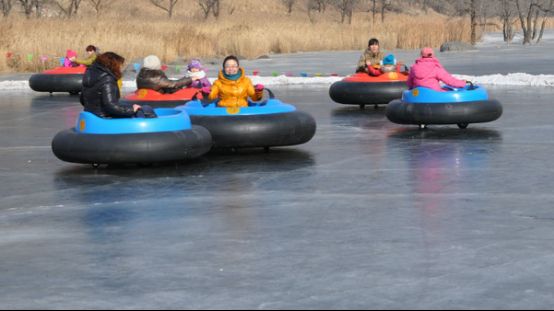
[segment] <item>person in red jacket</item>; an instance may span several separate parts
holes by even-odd
[[[441,82],[452,87],[457,88],[465,87],[467,81],[458,79],[449,74],[436,58],[435,59],[433,49],[426,47],[421,50],[421,57],[416,60],[416,63],[412,66],[408,77],[407,84],[410,89],[417,87],[424,87],[439,91],[447,91],[441,87]]]

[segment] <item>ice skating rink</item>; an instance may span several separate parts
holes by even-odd
[[[554,185],[552,160],[554,153],[554,110],[551,87],[489,87],[489,94],[503,103],[504,113],[496,122],[470,125],[465,131],[454,126],[432,126],[426,131],[389,122],[384,115],[384,108],[361,110],[332,103],[325,87],[278,87],[272,89],[279,98],[315,116],[318,132],[308,144],[284,148],[212,154],[191,162],[143,167],[93,167],[62,162],[53,156],[49,142],[58,131],[72,127],[81,108],[77,97],[60,94],[51,96],[28,92],[3,92],[0,101],[0,271],[0,307],[8,309],[138,309],[142,308],[171,309],[326,309],[382,308],[449,309],[548,309],[554,305],[554,242]]]

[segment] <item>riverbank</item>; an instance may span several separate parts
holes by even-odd
[[[194,58],[210,58],[233,54],[246,59],[254,59],[274,54],[317,51],[364,50],[370,37],[378,37],[384,49],[410,49],[425,46],[438,47],[446,41],[469,41],[469,23],[467,18],[454,18],[434,13],[428,15],[388,14],[384,23],[374,23],[368,19],[367,13],[359,12],[354,14],[352,24],[337,22],[336,13],[329,11],[313,21],[300,13],[289,16],[279,13],[247,14],[223,17],[217,20],[171,19],[158,17],[142,18],[83,17],[78,19],[36,19],[14,18],[0,19],[0,72],[36,72],[59,65],[60,58],[64,57],[67,49],[72,49],[83,55],[86,45],[94,44],[104,51],[116,51],[128,60],[139,59],[151,54],[156,54],[166,63],[178,62],[183,59]],[[25,34],[24,41],[21,34]]]
[[[544,33],[543,41],[538,45],[523,45],[516,43],[507,44],[502,41],[500,33],[488,33],[484,35],[482,41],[477,44],[474,50],[437,53],[437,57],[446,68],[457,77],[486,85],[509,86],[539,86],[552,87],[554,83],[554,64],[551,60],[551,52],[554,48],[554,31],[550,30]],[[255,83],[261,83],[268,86],[328,86],[334,82],[352,73],[361,51],[328,51],[324,52],[308,52],[275,54],[263,59],[249,60],[242,60],[241,64]],[[15,73],[13,74],[0,74],[0,91],[30,91],[27,82],[32,73]],[[406,50],[394,49],[388,51],[407,64],[412,64],[417,57],[419,50],[413,49]],[[132,66],[128,64],[124,79],[125,91],[131,91],[135,89],[134,81],[136,73],[132,70]],[[212,63],[206,63],[207,74],[210,79],[215,79],[220,68],[219,60]],[[174,71],[175,67],[171,67],[165,72],[171,77],[176,78],[183,75]]]

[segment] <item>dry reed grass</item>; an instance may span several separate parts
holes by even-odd
[[[352,25],[338,23],[338,13],[332,12],[313,16],[311,20],[301,10],[290,16],[276,11],[274,6],[267,4],[255,15],[247,12],[250,0],[234,1],[236,7],[226,9],[231,15],[225,15],[225,10],[220,18],[204,20],[186,10],[188,15],[177,16],[171,20],[164,17],[161,11],[143,12],[128,8],[123,15],[121,9],[112,8],[111,13],[98,18],[85,16],[75,19],[44,18],[40,19],[10,18],[0,20],[0,51],[4,56],[8,51],[14,54],[12,58],[0,57],[0,71],[37,71],[56,66],[59,60],[51,59],[45,63],[38,59],[40,55],[63,57],[67,48],[75,49],[81,54],[86,45],[94,44],[106,51],[115,51],[130,60],[138,59],[150,54],[156,54],[167,63],[179,58],[199,57],[204,58],[233,54],[248,58],[252,58],[271,53],[288,53],[302,51],[337,50],[363,50],[369,37],[378,37],[384,49],[413,49],[425,46],[437,47],[446,41],[469,41],[469,24],[467,19],[447,17],[433,13],[423,16],[387,14],[385,22],[370,23],[367,12],[354,14]],[[31,62],[27,58],[28,53],[35,55]]]

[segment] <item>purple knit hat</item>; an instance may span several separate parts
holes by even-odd
[[[203,70],[203,67],[200,61],[201,60],[196,59],[192,59],[189,63],[187,67],[189,71],[193,68],[197,68],[198,69]]]

